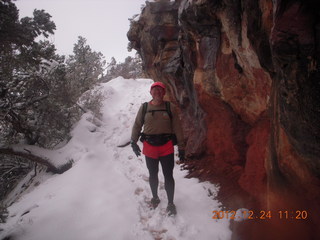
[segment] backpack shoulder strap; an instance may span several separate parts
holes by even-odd
[[[143,103],[142,118],[142,126],[144,124],[145,116],[147,111],[148,103],[149,102],[145,102]]]
[[[165,103],[166,107],[166,110],[170,118],[171,120],[172,118],[172,114],[170,106],[170,102],[166,101]]]

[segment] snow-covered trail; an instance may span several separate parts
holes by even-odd
[[[150,210],[147,203],[151,196],[148,178],[148,172],[145,164],[144,157],[136,157],[129,146],[122,148],[116,147],[130,139],[131,129],[135,116],[141,103],[150,100],[149,89],[152,81],[147,79],[129,80],[120,77],[107,83],[100,85],[99,89],[105,96],[102,122],[95,121],[90,114],[85,114],[73,131],[73,138],[66,146],[58,150],[60,155],[75,161],[74,167],[63,174],[51,176],[47,174],[38,177],[40,184],[9,208],[9,218],[6,224],[0,225],[0,239],[8,235],[13,235],[18,240],[76,240],[103,240],[107,239],[120,240],[140,239],[145,240],[161,239],[166,240],[191,240],[195,239],[206,240],[219,239],[223,240],[232,238],[228,219],[212,220],[212,211],[221,208],[220,204],[208,192],[215,193],[218,189],[210,183],[200,183],[195,179],[185,179],[186,172],[181,170],[179,165],[175,165],[174,174],[176,184],[175,199],[178,214],[174,217],[168,217],[165,212],[167,203],[163,177],[160,169],[159,176],[160,184],[159,195],[161,202],[157,209]]]

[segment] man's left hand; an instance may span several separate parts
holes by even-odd
[[[184,163],[185,161],[185,151],[183,150],[178,150],[178,154],[179,160],[180,163]]]

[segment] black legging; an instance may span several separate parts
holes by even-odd
[[[165,180],[165,188],[167,195],[168,199],[168,203],[173,203],[174,195],[175,182],[173,177],[174,159],[174,154],[170,154],[162,157],[159,157],[159,159],[154,159],[146,156],[146,161],[147,167],[149,171],[149,181],[153,197],[155,198],[158,197],[158,193],[157,195],[159,181],[158,179],[159,161],[161,164]]]

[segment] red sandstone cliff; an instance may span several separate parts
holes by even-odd
[[[187,152],[189,159],[190,176],[221,183],[221,189],[218,197],[230,208],[246,207],[257,210],[287,211],[308,210],[308,219],[303,221],[290,219],[281,221],[277,215],[267,222],[247,222],[241,226],[234,225],[236,234],[246,233],[244,239],[319,239],[320,209],[320,73],[319,65],[320,49],[320,9],[317,0],[272,0],[177,0],[173,2],[165,1],[147,2],[138,21],[132,23],[128,36],[131,46],[139,52],[143,60],[144,68],[150,78],[167,84],[169,91],[168,96],[180,107],[187,141]],[[273,231],[260,231],[262,227],[271,227]]]

